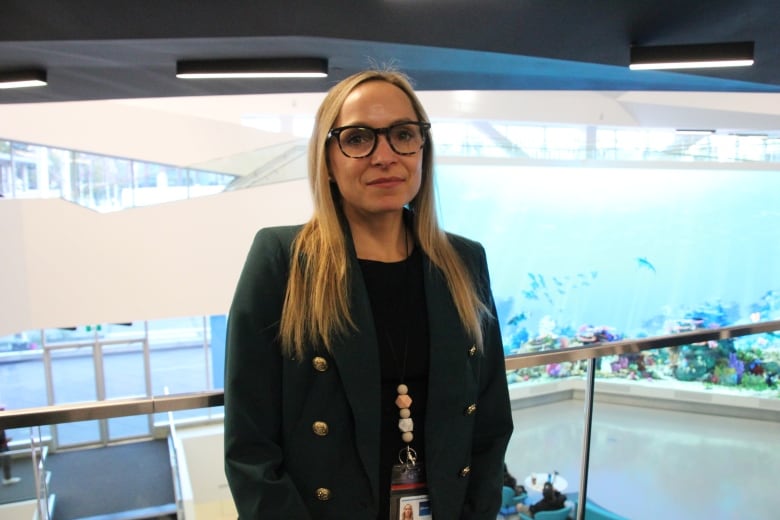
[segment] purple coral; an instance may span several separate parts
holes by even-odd
[[[744,362],[738,359],[736,353],[733,352],[729,354],[729,367],[735,370],[736,378],[736,382],[738,385],[741,381],[744,371]]]

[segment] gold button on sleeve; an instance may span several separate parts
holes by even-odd
[[[318,356],[312,359],[312,364],[315,370],[319,372],[324,372],[328,370],[328,362],[324,357]]]
[[[462,469],[461,468],[460,474],[459,472],[460,477],[466,477],[470,474],[471,470],[470,466],[467,466]]]
[[[331,490],[327,488],[319,488],[315,491],[315,495],[318,500],[322,501],[326,501],[330,500],[331,496]]]
[[[318,436],[324,436],[328,435],[329,431],[329,427],[327,423],[323,421],[315,421],[312,426],[313,432]]]
[[[475,356],[477,352],[477,348],[476,345],[472,345],[469,349],[468,351],[468,355],[471,357]]]
[[[477,405],[475,404],[470,404],[464,411],[464,415],[470,415],[474,414],[477,408]]]

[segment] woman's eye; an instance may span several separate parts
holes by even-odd
[[[344,142],[350,145],[358,145],[363,144],[372,140],[370,132],[364,131],[354,131],[347,134],[343,137],[343,142]]]
[[[393,135],[396,140],[403,141],[407,141],[411,140],[416,139],[416,134],[414,128],[406,127],[401,127],[393,129]]]

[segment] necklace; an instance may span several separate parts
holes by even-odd
[[[399,416],[398,427],[401,434],[401,439],[407,445],[399,451],[399,462],[408,466],[414,466],[417,461],[417,455],[411,444],[414,438],[414,424],[411,415],[411,407],[413,400],[409,394],[408,386],[404,383],[408,350],[409,338],[408,323],[407,321],[404,343],[403,358],[400,370],[399,384],[397,387],[397,395],[395,403],[399,410]],[[404,226],[405,256],[404,264],[405,276],[405,281],[407,292],[411,295],[409,271],[409,246],[408,229]],[[392,355],[398,365],[395,350],[391,344]],[[407,310],[411,307],[407,305]]]

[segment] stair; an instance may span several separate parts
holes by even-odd
[[[106,514],[79,518],[73,520],[176,520],[177,510],[176,504],[165,504],[163,505]]]

